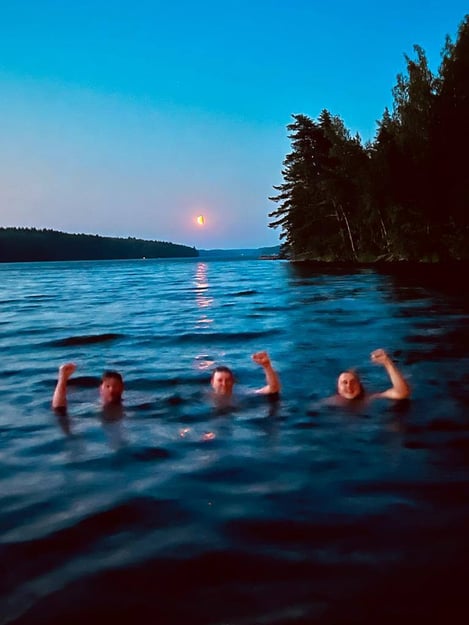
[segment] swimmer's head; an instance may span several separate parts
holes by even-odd
[[[347,400],[360,399],[364,396],[364,390],[357,372],[351,370],[340,373],[337,383],[337,391],[340,396]]]
[[[229,367],[223,366],[219,366],[215,368],[212,374],[211,381],[211,385],[213,390],[215,394],[220,395],[225,395],[229,396],[232,392],[234,384],[234,377],[233,373]]]
[[[101,379],[100,392],[101,400],[104,405],[113,404],[117,404],[121,402],[124,389],[123,379],[120,373],[108,370],[104,372]]]

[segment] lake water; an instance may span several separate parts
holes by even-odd
[[[468,299],[464,276],[427,270],[348,270],[295,267],[283,261],[187,260],[0,264],[1,409],[0,414],[0,624],[30,625],[105,622],[174,625],[267,625],[459,622],[466,603],[469,506]],[[412,385],[413,398],[397,404],[380,400],[360,411],[317,407],[316,401],[333,393],[337,374],[345,368],[358,367],[368,390],[385,390],[389,385],[384,370],[369,363],[369,353],[377,347],[387,348]],[[232,365],[240,392],[264,385],[263,372],[249,357],[262,348],[268,350],[284,383],[279,403],[244,397],[234,409],[217,413],[206,394],[213,364]],[[126,416],[122,421],[104,422],[96,405],[99,374],[107,367],[124,373]],[[58,419],[49,408],[60,362],[76,361],[78,368],[69,389],[69,419]]]

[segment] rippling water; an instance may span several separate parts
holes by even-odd
[[[465,606],[469,517],[468,298],[451,276],[426,273],[324,270],[293,267],[284,262],[183,260],[90,262],[0,265],[0,343],[1,347],[0,478],[0,624],[79,624],[110,618],[113,622],[208,625],[456,622]],[[369,352],[380,346],[389,350],[413,386],[413,400],[396,404],[377,402],[360,412],[317,407],[316,400],[333,392],[336,375],[344,368],[358,367],[369,390],[384,390],[388,385],[383,370],[370,364]],[[281,376],[284,390],[278,404],[244,398],[234,410],[218,414],[205,395],[213,363],[233,366],[239,389],[263,386],[263,373],[249,358],[253,352],[267,348]],[[96,405],[98,377],[105,367],[124,372],[126,416],[122,421],[104,422]],[[58,419],[49,409],[59,364],[71,360],[79,365],[69,390],[69,419]]]

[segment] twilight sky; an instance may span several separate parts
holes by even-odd
[[[18,0],[0,3],[0,226],[25,226],[95,234],[163,240],[211,249],[277,245],[279,231],[268,228],[268,213],[277,206],[267,199],[281,179],[282,162],[290,147],[285,130],[294,112],[316,117],[324,107],[341,117],[352,132],[359,132],[363,140],[372,139],[385,106],[390,106],[397,73],[405,70],[404,53],[413,56],[413,44],[424,47],[431,69],[436,72],[447,33],[453,38],[468,8],[467,0],[394,0],[391,4],[367,0],[321,2],[314,0],[177,0],[164,2],[157,0]],[[205,215],[205,226],[195,223],[198,214]]]

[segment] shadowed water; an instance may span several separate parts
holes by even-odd
[[[101,618],[120,622],[209,625],[457,622],[465,603],[469,517],[468,298],[459,277],[429,268],[417,271],[315,269],[265,261],[127,261],[0,265],[0,395],[0,624],[31,625],[94,622]],[[387,348],[412,385],[413,399],[399,403],[379,401],[358,410],[321,407],[316,401],[333,393],[336,376],[343,368],[358,367],[367,390],[384,390],[390,385],[383,370],[369,362],[369,353],[377,347]],[[103,418],[97,404],[99,377],[103,369],[120,369],[126,380],[124,419]],[[207,395],[210,372],[215,363],[234,367],[241,398],[234,408],[217,412]],[[282,378],[283,390],[279,403],[245,395],[243,391],[264,386],[263,372],[249,357],[266,348]],[[57,417],[49,408],[60,362],[73,361],[79,366],[69,385],[69,416]]]

